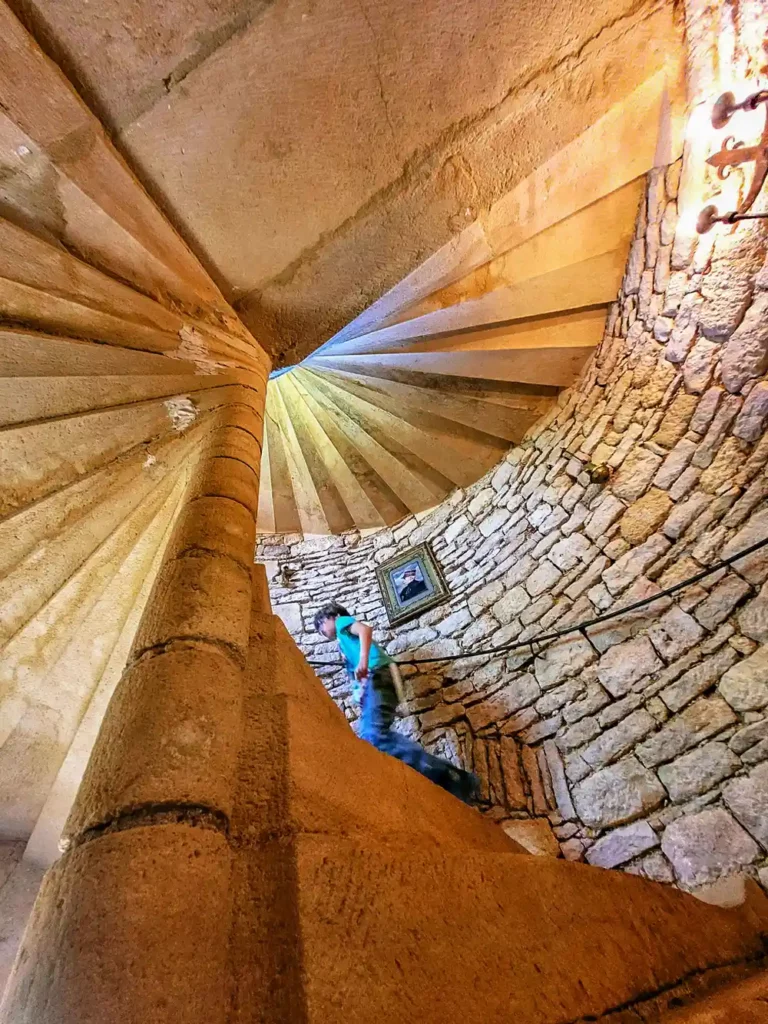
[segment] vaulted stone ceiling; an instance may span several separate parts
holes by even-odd
[[[478,2],[315,0],[191,0],[162,6],[142,0],[85,5],[79,0],[11,0],[19,15],[69,77],[165,212],[199,256],[224,294],[279,367],[302,366],[270,382],[259,529],[313,534],[380,526],[430,506],[487,470],[576,376],[601,334],[606,309],[617,293],[633,229],[642,174],[679,154],[681,28],[667,0],[491,4]],[[52,222],[77,220],[54,193],[46,200]],[[37,205],[48,187],[43,164],[34,168]]]
[[[13,6],[72,80],[248,325],[280,366],[295,363],[329,338],[475,220],[482,224],[489,208],[662,68],[673,71],[682,32],[668,0],[545,0],[500,3],[471,0],[324,0],[185,0],[159,4],[152,0],[11,0]],[[613,151],[597,150],[588,155],[592,165],[626,159],[621,150],[643,145],[646,125],[637,125],[637,134],[622,137]]]

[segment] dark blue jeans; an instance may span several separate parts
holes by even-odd
[[[438,785],[463,798],[468,774],[447,761],[429,753],[417,743],[392,729],[398,698],[388,668],[382,668],[371,673],[365,687],[362,699],[360,737],[382,751],[402,761]]]

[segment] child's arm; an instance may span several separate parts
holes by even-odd
[[[349,627],[349,632],[358,637],[360,641],[360,656],[358,665],[355,672],[356,678],[362,681],[367,678],[369,670],[368,666],[369,656],[372,641],[373,631],[372,627],[364,623],[356,622]]]

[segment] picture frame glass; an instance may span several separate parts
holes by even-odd
[[[423,612],[447,600],[448,590],[438,565],[428,545],[424,544],[407,550],[377,568],[376,572],[390,624],[396,625],[419,616]]]

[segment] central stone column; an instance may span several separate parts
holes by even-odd
[[[172,1021],[199,1024],[226,1020],[230,996],[227,971],[232,851],[228,839],[242,729],[243,675],[247,656],[252,605],[252,572],[264,395],[248,385],[224,389],[228,402],[211,414],[209,431],[192,473],[189,489],[125,671],[104,723],[65,833],[68,850],[48,874],[37,901],[1,1018],[8,1023],[36,1022]]]

